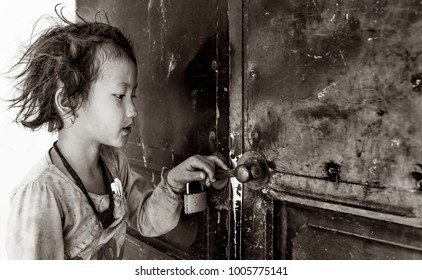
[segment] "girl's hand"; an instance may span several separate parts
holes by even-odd
[[[229,169],[222,159],[215,155],[209,156],[194,155],[190,157],[178,165],[168,172],[167,177],[167,181],[171,188],[177,193],[181,193],[185,191],[186,184],[192,181],[200,181],[207,186],[211,186],[212,183],[216,181],[215,176],[215,169],[216,165],[225,170]]]

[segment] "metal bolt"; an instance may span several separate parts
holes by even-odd
[[[338,164],[334,162],[328,162],[327,164],[326,162],[325,170],[327,174],[329,180],[335,182],[339,182],[340,180],[339,173],[340,175],[341,169],[340,171],[341,166]]]
[[[216,137],[216,135],[215,131],[210,131],[209,135],[209,139],[211,142],[215,141]]]
[[[256,80],[258,78],[258,74],[256,70],[251,70],[250,73],[249,73],[252,80]]]
[[[218,71],[218,64],[216,60],[213,60],[211,64],[211,66],[214,71]]]
[[[328,173],[333,174],[335,174],[337,172],[336,169],[337,168],[331,167],[328,169]]]

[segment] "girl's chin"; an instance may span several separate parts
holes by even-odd
[[[124,146],[128,141],[128,137],[124,137],[120,142],[116,143],[115,147],[118,148],[120,148]]]
[[[117,140],[111,141],[110,141],[107,143],[103,143],[103,144],[117,148],[122,148],[128,141],[128,136],[121,136],[116,139]]]

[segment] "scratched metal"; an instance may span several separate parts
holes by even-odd
[[[422,3],[415,1],[403,1],[395,3],[366,1],[248,1],[248,10],[246,54],[247,60],[245,67],[248,74],[246,82],[246,135],[248,148],[262,151],[273,164],[275,170],[285,173],[316,178],[331,178],[326,168],[329,163],[338,166],[335,177],[337,181],[382,188],[404,190],[410,193],[417,191],[411,172],[420,169],[422,147],[420,141],[422,131],[419,127],[420,109],[422,97],[419,92],[414,90],[411,81],[412,75],[421,71],[422,22],[418,15],[422,10]]]
[[[247,71],[250,75],[246,81],[248,146],[265,152],[278,171],[320,178],[327,177],[325,165],[330,162],[338,164],[340,168],[339,181],[376,186],[413,190],[415,186],[409,172],[420,168],[422,147],[420,141],[422,134],[419,123],[422,114],[421,107],[422,96],[412,88],[411,77],[422,70],[422,52],[421,21],[422,4],[418,1],[402,1],[393,3],[386,1],[342,1],[310,0],[306,1],[248,1],[247,44]]]

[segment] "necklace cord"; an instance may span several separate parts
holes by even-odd
[[[114,206],[113,197],[110,184],[110,178],[108,173],[105,164],[100,156],[99,160],[100,164],[103,178],[104,182],[109,198],[109,209],[105,210],[103,213],[99,213],[99,212],[96,208],[94,203],[88,193],[82,181],[75,171],[67,161],[59,149],[57,145],[57,140],[53,145],[55,150],[61,159],[65,167],[75,181],[77,185],[85,195],[90,205],[94,211],[96,215],[102,224],[104,228],[108,228],[111,223],[104,221],[104,217],[108,215],[104,212],[109,212],[113,213]],[[114,222],[114,216],[113,219]]]

